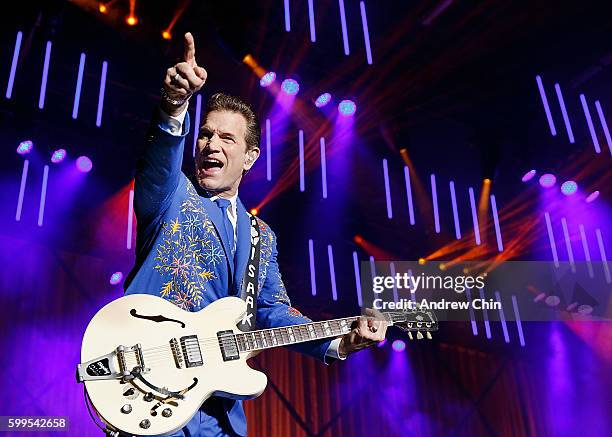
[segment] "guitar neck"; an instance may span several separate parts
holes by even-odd
[[[333,338],[338,337],[350,332],[352,324],[360,318],[358,316],[335,319],[319,322],[314,322],[268,329],[258,330],[235,334],[236,342],[240,352],[245,352],[268,349],[322,339]],[[386,320],[389,324],[393,324],[393,318],[383,312],[383,314]]]

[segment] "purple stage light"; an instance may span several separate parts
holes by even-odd
[[[594,201],[599,197],[600,193],[598,190],[593,192],[586,197],[586,202],[589,203],[593,202]]]
[[[16,150],[18,154],[22,155],[29,154],[31,151],[33,147],[33,142],[29,140],[25,140],[20,143]]]
[[[331,100],[331,94],[329,93],[322,93],[315,101],[315,106],[319,108],[326,106]]]
[[[276,77],[276,73],[274,72],[267,72],[261,77],[260,82],[260,86],[265,88],[269,86],[275,81]]]
[[[561,191],[564,195],[569,196],[570,196],[576,193],[578,187],[577,186],[576,182],[571,180],[569,180],[564,182],[561,186]]]
[[[523,181],[521,182],[527,182],[534,178],[537,172],[536,171],[536,170],[531,169],[533,170],[531,170],[524,174],[521,180]]]
[[[78,170],[85,173],[89,172],[92,168],[92,162],[88,157],[84,156],[80,156],[76,161],[76,165]]]
[[[547,174],[542,175],[539,180],[539,182],[542,187],[549,188],[556,184],[556,177],[552,174],[547,173]]]
[[[56,164],[62,162],[65,158],[67,153],[65,149],[59,149],[55,151],[54,151],[51,158],[51,162]]]
[[[297,81],[293,79],[286,79],[282,82],[281,87],[283,91],[284,92],[289,95],[295,95],[298,93],[299,89],[299,85]]]
[[[406,349],[406,345],[404,341],[402,340],[396,340],[392,343],[392,347],[395,352],[402,352]]]
[[[343,116],[351,116],[355,114],[356,110],[356,103],[351,100],[344,100],[339,103],[338,108],[339,113]]]
[[[118,271],[119,272],[116,272],[111,275],[109,283],[112,285],[116,285],[120,283],[120,282],[123,278],[123,273]]]

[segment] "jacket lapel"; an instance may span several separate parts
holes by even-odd
[[[246,267],[247,262],[250,254],[251,243],[250,232],[251,228],[250,223],[250,218],[244,206],[238,197],[237,202],[237,238],[236,259],[235,257],[236,267],[234,277],[235,278],[234,285],[238,294],[242,291],[239,289]]]

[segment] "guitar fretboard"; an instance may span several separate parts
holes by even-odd
[[[351,331],[351,325],[360,317],[350,317],[325,321],[259,330],[236,334],[235,335],[237,345],[240,352],[246,352],[266,349],[300,343],[315,340],[341,336]],[[392,323],[392,318],[385,314],[387,321]]]

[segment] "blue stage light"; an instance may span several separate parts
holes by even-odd
[[[329,93],[322,93],[315,101],[315,106],[319,108],[326,106],[331,100],[331,94]]]
[[[561,186],[561,190],[564,195],[569,196],[570,196],[576,193],[578,187],[577,186],[576,182],[571,180],[569,180],[564,182]]]
[[[405,350],[406,346],[405,342],[402,340],[396,340],[392,343],[392,347],[395,352],[402,352]]]
[[[275,81],[276,77],[276,73],[274,72],[267,72],[261,77],[260,82],[260,86],[265,88],[269,86]]]
[[[29,140],[25,140],[20,143],[16,150],[18,154],[23,155],[30,153],[33,147],[33,142]]]
[[[116,285],[120,283],[120,282],[123,278],[123,276],[122,272],[118,272],[120,271],[116,272],[111,275],[109,283],[112,285]]]
[[[284,92],[289,95],[295,95],[298,93],[299,89],[299,85],[297,81],[293,79],[286,79],[282,82],[281,87],[283,91]]]
[[[92,168],[92,162],[88,157],[84,156],[80,156],[76,161],[76,165],[78,170],[85,173],[89,172]]]
[[[51,162],[56,164],[62,162],[65,158],[67,153],[65,149],[59,149],[55,151],[54,151],[51,158]]]
[[[547,174],[542,175],[539,180],[539,182],[542,187],[549,188],[556,184],[556,177],[552,174],[547,173]]]
[[[356,110],[356,103],[351,100],[344,100],[339,103],[338,108],[339,113],[343,116],[351,116],[355,114]]]

